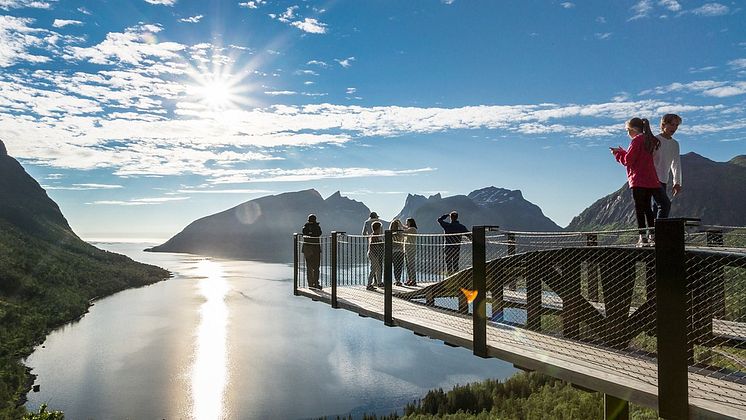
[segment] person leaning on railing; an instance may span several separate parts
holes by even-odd
[[[318,222],[315,214],[309,214],[307,223],[305,223],[302,230],[303,238],[302,252],[305,258],[307,279],[309,288],[321,290],[322,288],[319,281],[320,275],[319,271],[321,256],[320,236],[322,235],[322,231]]]
[[[469,231],[465,226],[458,221],[458,213],[455,211],[451,211],[450,214],[443,215],[439,218],[437,220],[446,235],[444,251],[447,275],[451,275],[459,270],[460,246],[462,236],[456,234],[464,233],[468,233]],[[444,220],[450,216],[451,221],[447,222]]]
[[[405,228],[404,226],[405,246],[405,255],[407,279],[404,285],[411,286],[416,286],[416,267],[415,263],[416,259],[416,245],[417,237],[415,236],[417,233],[417,225],[414,218],[407,218]]]

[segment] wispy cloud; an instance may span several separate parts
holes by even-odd
[[[563,2],[559,4],[563,7],[563,8],[568,9],[574,8],[576,6],[575,3],[569,2]]]
[[[154,205],[158,205],[169,202],[176,201],[181,201],[190,199],[190,197],[157,197],[153,198],[142,198],[127,200],[102,200],[90,202],[85,204],[94,205],[110,205],[131,206]]]
[[[177,2],[177,0],[144,0],[148,3],[152,4],[157,5],[174,6]]]
[[[682,8],[682,7],[678,1],[674,0],[661,0],[657,3],[661,6],[672,12],[679,12]]]
[[[653,5],[651,0],[641,0],[634,5],[633,5],[631,9],[633,12],[633,16],[628,19],[630,21],[648,17],[650,13],[653,9]]]
[[[335,179],[369,177],[391,177],[409,175],[413,175],[435,171],[437,168],[425,168],[398,170],[354,167],[350,168],[313,167],[298,169],[283,169],[279,168],[265,169],[235,170],[215,171],[206,182],[213,184],[234,184],[264,182],[298,182],[325,179]]]
[[[176,193],[183,194],[267,194],[272,193],[275,191],[263,189],[180,189]]]
[[[95,190],[99,190],[116,189],[123,188],[123,185],[108,184],[84,183],[82,184],[72,184],[71,186],[49,185],[44,185],[43,188],[50,190],[68,190],[72,191]]]
[[[37,28],[31,26],[35,21],[34,19],[0,15],[0,50],[0,67],[8,67],[20,62],[39,63],[49,62],[51,58],[45,55],[40,55],[36,53],[31,53],[32,49],[48,49],[56,47],[55,42],[59,39],[59,35],[51,31],[43,29]]]
[[[347,57],[349,58],[341,59],[335,59],[335,60],[338,64],[344,68],[348,68],[352,66],[352,62],[353,62],[357,59],[354,57]]]
[[[329,66],[328,65],[326,62],[318,60],[311,60],[306,63],[308,65],[313,65],[325,68]]]
[[[251,9],[256,9],[261,6],[265,4],[266,4],[266,0],[253,0],[255,1],[240,2],[237,4],[241,7],[243,7]]]
[[[668,85],[658,87],[640,92],[640,95],[646,95],[653,94],[662,95],[674,92],[690,92],[699,93],[705,96],[716,97],[721,98],[740,95],[746,93],[746,82],[729,82],[709,80],[702,80],[685,83],[676,82]]]
[[[190,23],[199,23],[202,19],[205,16],[201,15],[196,15],[191,17],[183,18],[179,19],[179,22]]]
[[[51,7],[51,3],[58,1],[56,0],[43,1],[31,0],[0,0],[0,9],[7,10],[21,8],[27,8],[50,9]]]
[[[306,18],[302,21],[295,21],[291,23],[291,25],[302,30],[303,31],[308,33],[319,34],[323,34],[327,32],[327,25],[313,18]]]
[[[720,16],[728,14],[730,10],[728,6],[718,3],[708,3],[696,8],[691,10],[691,13],[701,16],[710,17]]]
[[[53,27],[58,28],[60,28],[71,25],[82,25],[82,22],[77,20],[73,20],[55,19],[53,23]]]
[[[612,35],[612,33],[611,32],[607,32],[605,33],[595,33],[595,37],[600,40],[605,40],[609,39]]]

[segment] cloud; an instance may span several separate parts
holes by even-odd
[[[740,70],[745,70],[746,68],[746,58],[742,58],[738,59],[732,60],[728,62],[728,65],[735,69]]]
[[[657,3],[661,6],[672,12],[677,12],[681,10],[682,8],[678,1],[674,0],[661,0]]]
[[[281,90],[283,91],[265,91],[264,94],[271,96],[287,96],[299,94],[295,91]]]
[[[7,10],[19,8],[27,8],[50,9],[52,4],[48,1],[24,0],[0,0],[0,9]],[[52,2],[56,2],[58,0],[49,0]]]
[[[346,90],[346,94],[351,95],[355,94],[357,92],[357,88],[353,87],[348,87]]]
[[[653,10],[653,5],[651,0],[641,0],[634,5],[631,9],[634,13],[632,17],[627,20],[630,21],[648,17],[650,12]]]
[[[717,67],[715,66],[704,66],[706,67],[696,68],[691,68],[689,69],[689,73],[695,74],[698,73],[702,73],[710,71],[717,69]]]
[[[336,59],[334,60],[340,64],[343,68],[348,68],[352,66],[352,62],[353,62],[357,59],[354,57],[349,57],[345,59]]]
[[[146,59],[155,59],[162,62],[180,58],[179,53],[186,49],[185,45],[174,42],[154,42],[154,35],[163,29],[158,25],[141,25],[126,29],[125,33],[108,33],[105,39],[97,45],[90,47],[70,47],[66,49],[66,58],[72,60],[86,60],[96,64],[113,64],[122,63],[137,66],[143,65]]]
[[[298,182],[325,179],[335,179],[369,177],[391,177],[409,175],[413,175],[435,171],[437,169],[429,167],[416,169],[396,170],[353,167],[349,168],[313,167],[312,168],[290,169],[273,168],[269,169],[229,170],[213,173],[207,182],[213,184],[232,184],[266,182]]]
[[[568,9],[574,8],[576,6],[574,3],[570,2],[563,2],[559,4],[563,7],[563,8]]]
[[[43,29],[36,28],[29,26],[35,22],[35,19],[0,15],[0,67],[8,67],[20,62],[39,63],[49,62],[52,59],[46,55],[41,55],[31,51],[37,51],[41,49],[48,50],[56,48],[55,42],[60,38],[59,34]]]
[[[58,28],[64,27],[70,25],[82,25],[82,22],[77,20],[71,20],[55,19],[53,23],[53,27]]]
[[[143,198],[127,200],[123,201],[119,200],[103,200],[86,203],[86,204],[91,205],[111,205],[130,206],[153,205],[159,205],[167,202],[176,201],[181,201],[190,199],[190,197],[157,197],[153,198]]]
[[[608,22],[607,21],[606,18],[602,16],[598,16],[595,20],[596,22],[600,24],[604,24]]]
[[[92,12],[91,12],[87,9],[84,7],[79,7],[77,10],[82,13],[86,15],[92,15]]]
[[[728,14],[729,10],[728,6],[718,3],[708,3],[696,8],[691,10],[691,14],[692,13],[699,16],[710,17],[720,16]]]
[[[674,92],[690,92],[699,93],[704,96],[717,97],[721,98],[726,97],[740,95],[746,93],[746,82],[730,82],[707,80],[700,80],[687,83],[676,82],[668,85],[658,87],[640,92],[640,95],[656,94],[663,95]]]
[[[197,15],[189,17],[185,18],[182,18],[178,20],[179,22],[190,23],[197,23],[201,21],[201,19],[205,16],[201,15]]]
[[[311,60],[306,63],[308,65],[313,65],[318,66],[324,68],[328,67],[328,65],[326,62],[318,60]]]
[[[123,188],[123,185],[109,184],[96,184],[91,183],[87,184],[73,184],[70,186],[44,185],[43,188],[47,190],[65,190],[78,191],[89,190],[116,189]]]
[[[183,194],[267,194],[272,193],[275,191],[263,189],[180,189],[176,193]]]
[[[256,9],[260,6],[266,4],[266,0],[253,0],[255,1],[240,2],[238,3],[239,7],[245,7],[251,9]]]
[[[176,4],[177,0],[145,0],[146,2],[151,4],[158,5],[173,6]]]
[[[456,1],[454,0],[441,0],[441,3],[446,5],[450,5],[454,3]]]
[[[322,34],[326,33],[327,29],[326,28],[327,25],[321,22],[316,19],[310,18],[306,18],[302,21],[296,21],[291,23],[291,25],[298,28],[307,33]]]
[[[607,32],[605,33],[595,33],[595,37],[600,40],[604,40],[609,39],[612,35],[612,33],[611,32]]]

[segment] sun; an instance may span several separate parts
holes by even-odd
[[[235,109],[245,105],[250,105],[254,103],[250,95],[254,87],[246,78],[246,71],[233,72],[229,66],[219,66],[211,69],[201,68],[194,68],[187,72],[192,82],[187,85],[186,93],[190,102],[201,105],[207,111],[217,112]]]
[[[208,108],[220,110],[233,107],[234,101],[232,98],[234,95],[234,89],[224,80],[215,79],[206,81],[206,83],[197,88],[198,92],[197,93],[201,99],[201,100]]]

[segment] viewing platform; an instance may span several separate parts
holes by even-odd
[[[628,418],[628,402],[656,409],[662,418],[746,418],[746,228],[687,228],[684,219],[659,221],[655,247],[635,247],[637,231],[565,233],[510,232],[478,225],[458,243],[459,271],[446,273],[444,261],[445,235],[409,235],[388,231],[382,237],[384,247],[374,246],[370,258],[381,258],[383,287],[366,288],[370,271],[368,237],[335,233],[319,242],[322,258],[319,278],[323,289],[308,288],[308,268],[302,254],[303,236],[296,236],[294,293],[384,322],[451,345],[471,349],[476,356],[500,358],[524,369],[542,372],[586,389],[604,393],[607,418]],[[397,285],[397,277],[403,283],[415,276],[416,286]]]

